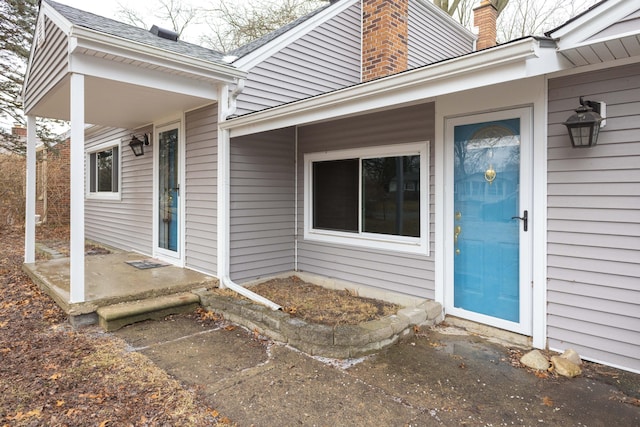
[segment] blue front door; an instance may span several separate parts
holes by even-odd
[[[519,236],[525,220],[520,208],[521,118],[499,120],[458,125],[453,128],[454,160],[453,252],[454,280],[453,307],[516,323],[520,323],[520,247]]]

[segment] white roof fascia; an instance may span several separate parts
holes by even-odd
[[[361,0],[345,0],[326,8],[324,11],[319,13],[267,43],[263,46],[233,62],[233,65],[243,70],[249,70],[264,61],[295,41],[312,31],[319,25],[333,18],[357,3]]]
[[[600,4],[595,8],[555,31],[551,32],[550,36],[558,40],[558,50],[564,50],[570,49],[579,45],[587,39],[613,24],[621,19],[638,10],[639,6],[636,0],[609,0]],[[587,44],[595,43],[593,41]]]
[[[397,105],[421,102],[455,92],[556,71],[570,66],[566,60],[550,60],[558,56],[553,46],[541,48],[537,39],[527,38],[522,40],[452,59],[433,65],[412,70],[395,75],[262,111],[231,119],[221,123],[220,128],[230,130],[232,137],[240,136],[284,127],[341,117],[390,107]],[[533,66],[531,61],[540,61],[541,65]],[[541,63],[547,61],[547,66]]]
[[[636,30],[627,32],[627,33],[609,35],[609,36],[597,39],[591,39],[576,43],[570,46],[560,47],[557,49],[561,52],[587,46],[591,46],[595,44],[604,43],[616,40],[620,40],[629,37],[638,36],[640,33],[640,27]],[[560,45],[562,43],[557,43]],[[562,42],[562,40],[559,41]]]
[[[70,39],[69,53],[73,54],[80,48],[92,49],[101,52],[123,57],[128,59],[141,61],[199,77],[234,83],[235,79],[247,77],[245,72],[234,67],[203,60],[162,49],[154,48],[145,44],[79,27],[73,27],[69,35]]]

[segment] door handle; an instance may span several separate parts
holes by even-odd
[[[523,221],[523,229],[526,233],[528,230],[528,211],[526,210],[525,209],[522,217],[518,216],[514,216],[510,218],[513,219],[518,219],[522,221]]]

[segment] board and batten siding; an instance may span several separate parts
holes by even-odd
[[[35,48],[32,57],[32,61],[30,65],[24,103],[25,107],[25,111],[29,111],[39,100],[64,78],[68,70],[68,40],[63,31],[59,28],[47,17],[45,17],[45,41],[39,45],[34,37]]]
[[[411,0],[409,4],[408,35],[408,67],[411,69],[472,52],[474,40],[473,35],[465,30],[437,7],[430,3],[426,5],[423,0]]]
[[[585,358],[640,372],[640,64],[629,65],[549,80],[548,178],[548,344],[550,348],[560,350],[572,347]],[[607,123],[600,133],[597,146],[589,149],[571,149],[566,129],[562,124],[577,108],[579,95],[591,100],[604,101],[607,105]]]
[[[185,195],[185,266],[206,273],[216,275],[217,271],[217,164],[218,160],[217,141],[217,105],[211,105],[186,113],[185,118],[185,183],[184,187]]]
[[[240,282],[276,275],[294,270],[295,226],[295,128],[286,128],[263,133],[235,138],[231,139],[230,244],[230,272],[232,280]]]
[[[434,299],[434,259],[433,255],[434,221],[434,184],[433,180],[434,166],[434,154],[433,149],[435,112],[433,103],[429,103],[318,124],[300,127],[298,131],[298,270],[394,292],[425,298]],[[346,149],[360,148],[425,141],[430,141],[429,178],[429,238],[430,256],[370,249],[345,245],[336,245],[304,239],[304,154]]]
[[[86,238],[118,248],[125,250],[132,250],[148,255],[152,255],[152,218],[153,144],[144,147],[145,155],[136,158],[126,143],[122,143],[119,148],[120,156],[120,200],[106,200],[91,198],[85,198],[85,234]],[[108,128],[86,137],[85,146],[87,151],[91,151],[93,147],[106,143],[112,143],[117,144],[123,138],[130,139],[131,131],[122,129]],[[135,130],[136,134],[152,132],[152,127]],[[88,172],[88,163],[85,168]]]
[[[358,83],[360,79],[360,41],[361,37],[360,20],[360,6],[356,4],[338,16],[324,23],[256,66],[250,69],[243,92],[238,97],[236,114],[241,115],[327,92]]]

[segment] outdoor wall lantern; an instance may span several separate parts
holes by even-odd
[[[129,145],[133,152],[136,157],[144,155],[144,146],[149,146],[149,137],[146,133],[142,136],[143,140],[140,140],[136,135],[132,135],[132,138]]]
[[[567,128],[573,148],[588,148],[596,145],[600,129],[606,124],[603,117],[606,113],[606,105],[604,102],[583,100],[583,97],[580,97],[580,107],[576,109],[574,114],[568,118],[564,124]]]

